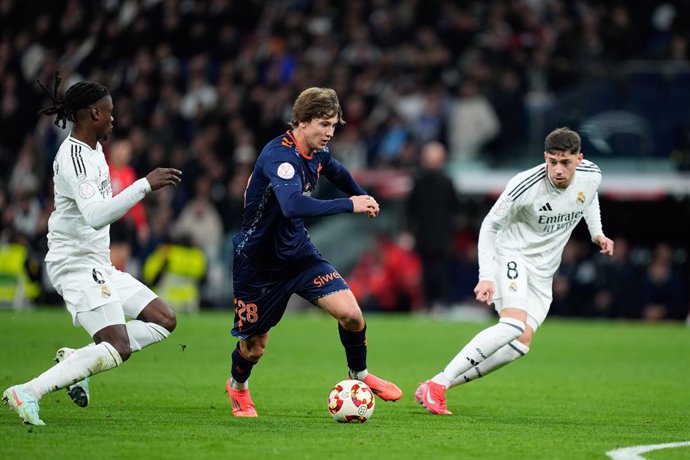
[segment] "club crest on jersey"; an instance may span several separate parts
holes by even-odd
[[[509,208],[509,204],[504,200],[502,200],[498,205],[494,211],[495,215],[502,216],[506,214]]]
[[[517,283],[514,281],[512,281],[509,286],[509,290],[514,293],[517,292],[518,288]]]
[[[78,192],[80,196],[84,199],[88,199],[95,195],[95,189],[90,183],[86,182],[83,182],[79,184],[78,188]]]
[[[111,296],[111,292],[108,287],[107,285],[102,285],[101,288],[101,294],[103,298],[108,298]]]
[[[288,162],[284,162],[279,165],[277,171],[277,175],[281,178],[287,180],[288,180],[294,177],[295,171],[294,167],[289,163]]]
[[[577,193],[576,202],[579,205],[581,205],[585,203],[585,196],[584,192],[581,192],[581,191]]]

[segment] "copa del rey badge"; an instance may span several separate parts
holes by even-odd
[[[286,162],[282,163],[278,166],[277,175],[281,178],[286,180],[290,179],[294,176],[295,172],[294,168],[290,163]]]

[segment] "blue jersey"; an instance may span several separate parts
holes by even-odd
[[[348,198],[318,200],[309,196],[321,175],[325,176],[337,187],[349,196],[368,194],[354,180],[345,167],[331,155],[328,147],[308,154],[300,150],[290,130],[268,143],[259,155],[245,192],[245,204],[241,229],[233,238],[236,255],[257,266],[270,270],[280,270],[292,262],[319,254],[310,239],[303,221],[305,217],[323,216],[353,211],[353,202]]]

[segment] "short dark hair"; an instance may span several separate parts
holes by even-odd
[[[301,92],[293,105],[292,118],[289,124],[292,129],[296,128],[300,122],[308,122],[315,118],[338,116],[338,124],[342,125],[347,124],[343,118],[343,113],[335,90],[328,88],[311,87]]]
[[[37,80],[37,84],[41,87],[52,100],[53,105],[40,110],[37,114],[56,115],[55,125],[64,129],[68,120],[73,122],[76,121],[76,111],[80,109],[85,108],[110,94],[108,89],[99,83],[90,81],[85,81],[79,82],[71,86],[66,92],[64,98],[60,98],[58,92],[62,79],[58,71],[55,74],[53,93],[41,82]]]
[[[578,133],[566,127],[562,127],[554,130],[546,136],[544,147],[546,152],[567,152],[572,154],[576,154],[580,153],[581,147],[581,139]]]

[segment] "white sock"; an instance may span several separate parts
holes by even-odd
[[[231,376],[230,382],[231,386],[234,390],[238,390],[238,391],[247,389],[249,385],[248,384],[248,380],[244,382],[238,382],[233,378]]]
[[[132,352],[137,352],[149,345],[162,341],[170,335],[169,331],[163,327],[155,323],[149,322],[145,322],[138,320],[131,320],[126,323],[127,331]]]
[[[485,376],[494,371],[499,369],[505,365],[523,356],[529,352],[529,347],[514,339],[513,341],[502,347],[478,365],[463,374],[451,382],[448,388],[464,384]]]
[[[110,344],[102,341],[100,344],[87,346],[76,350],[65,360],[55,365],[32,380],[22,385],[22,390],[26,391],[40,399],[44,395],[68,386],[80,381],[89,376],[111,369],[120,365],[122,360],[117,350]]]
[[[442,372],[433,378],[432,381],[448,387],[462,375],[475,366],[482,362],[501,348],[518,337],[524,332],[525,324],[518,320],[511,318],[501,318],[497,324],[486,329],[480,332],[466,344],[464,348],[455,356]]]
[[[348,373],[349,377],[352,379],[360,380],[361,381],[369,374],[367,369],[365,369],[361,371],[354,371],[350,369]]]

